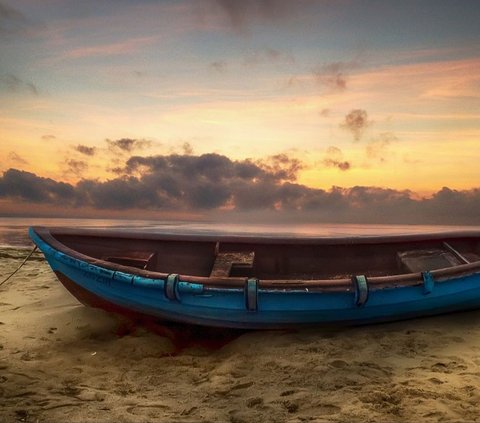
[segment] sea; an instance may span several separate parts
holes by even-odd
[[[64,227],[86,228],[127,229],[137,232],[181,234],[218,234],[287,237],[314,237],[373,236],[378,235],[444,232],[463,230],[480,230],[480,226],[458,226],[363,224],[289,223],[276,224],[233,222],[235,223],[200,221],[181,221],[105,219],[48,218],[0,217],[0,247],[31,248],[33,244],[28,236],[28,227],[33,226]]]

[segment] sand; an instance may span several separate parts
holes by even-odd
[[[166,337],[141,327],[130,327],[116,317],[81,305],[62,287],[40,255],[35,255],[0,291],[0,421],[45,422],[69,421],[74,422],[269,422],[480,421],[480,311],[470,312],[378,325],[332,330],[311,329],[307,330],[234,333],[208,331],[203,334],[211,339],[231,336],[231,341],[217,348],[187,342],[190,336],[199,336],[190,328],[185,328],[184,346],[175,341],[175,328]],[[27,251],[1,249],[0,254],[0,280],[21,262]]]

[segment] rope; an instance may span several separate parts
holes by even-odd
[[[0,281],[0,286],[1,286],[5,283],[14,275],[15,275],[33,254],[37,249],[37,248],[36,244],[34,247],[20,265],[5,279],[1,282]]]

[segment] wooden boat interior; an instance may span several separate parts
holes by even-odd
[[[410,236],[351,238],[288,239],[227,237],[201,236],[175,236],[147,234],[127,234],[120,231],[100,234],[72,230],[66,231],[59,230],[50,232],[56,240],[70,249],[93,258],[149,271],[215,278],[240,277],[254,277],[264,280],[319,280],[348,278],[352,275],[364,275],[368,277],[406,274],[448,268],[480,261],[480,236],[452,235],[448,237],[434,236]]]

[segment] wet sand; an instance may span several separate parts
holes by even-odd
[[[336,330],[271,331],[238,333],[209,331],[203,333],[212,343],[198,342],[202,333],[189,328],[168,328],[155,331],[130,325],[114,316],[82,306],[62,287],[40,255],[36,255],[6,284],[0,288],[0,421],[45,422],[146,422],[153,421],[178,422],[269,422],[480,421],[480,311],[386,324]],[[0,279],[12,272],[26,254],[26,250],[1,249],[0,254]]]

